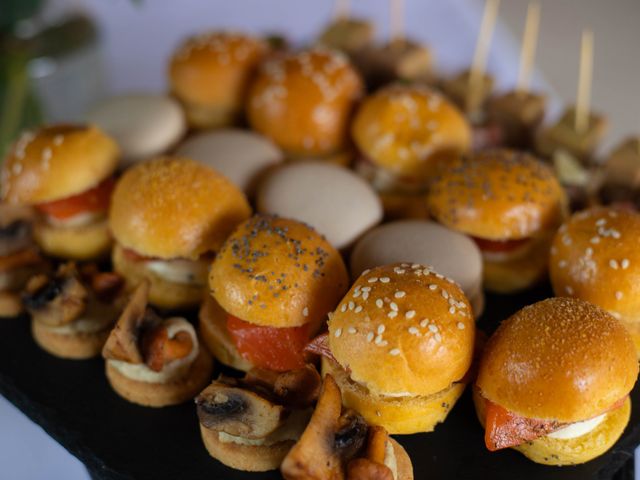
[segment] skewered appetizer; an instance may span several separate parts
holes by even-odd
[[[633,208],[640,211],[640,137],[627,139],[614,149],[604,163],[602,171],[602,178],[599,187],[598,198],[605,205],[615,204]]]
[[[519,90],[514,90],[490,98],[486,106],[488,123],[498,126],[500,133],[500,141],[502,146],[521,149],[530,149],[533,145],[535,133],[545,117],[547,100],[546,96],[534,92]]]

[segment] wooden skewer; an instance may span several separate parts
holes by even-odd
[[[530,3],[528,7],[522,46],[517,86],[516,90],[519,92],[525,92],[529,90],[531,77],[531,73],[533,68],[536,50],[539,29],[540,17],[540,5],[538,2]]]
[[[574,129],[580,134],[585,133],[589,125],[592,77],[593,67],[593,32],[590,30],[584,30],[582,34],[580,63],[578,88],[576,105],[575,110],[575,120]]]
[[[469,78],[469,90],[467,96],[467,107],[470,108],[473,104],[477,94],[480,88],[482,79],[485,72],[489,49],[500,2],[500,0],[487,0],[485,6],[480,30],[477,42]]]
[[[390,0],[390,38],[392,43],[397,41],[401,41],[405,38],[404,31],[404,0]]]
[[[335,0],[334,9],[334,19],[338,21],[347,19],[350,15],[350,0]]]

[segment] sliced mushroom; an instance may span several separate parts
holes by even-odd
[[[362,416],[350,409],[343,411],[338,421],[338,427],[335,433],[334,445],[336,450],[340,455],[343,460],[347,461],[355,458],[362,449],[367,439],[368,426]]]
[[[196,399],[197,411],[200,422],[204,427],[218,431],[222,431],[230,435],[253,439],[263,438],[276,430],[284,421],[288,412],[283,406],[277,404],[253,391],[243,388],[231,379],[227,380],[223,378],[214,382],[204,390],[200,394]]]
[[[60,266],[56,274],[51,277],[40,275],[31,280],[28,284],[23,299],[25,307],[34,320],[49,326],[59,326],[68,324],[75,320],[85,311],[89,297],[89,292],[81,283],[75,266],[71,263]]]
[[[95,263],[84,264],[81,270],[81,275],[83,279],[91,288],[99,300],[105,302],[111,302],[120,294],[124,283],[124,278],[115,272],[104,272],[100,271]]]
[[[5,256],[10,255],[18,251],[29,247],[33,244],[32,235],[32,223],[34,219],[34,215],[32,209],[25,207],[14,206],[5,204],[0,204],[0,256]]]
[[[365,454],[363,457],[354,459],[348,463],[347,470],[347,480],[395,480],[394,473],[385,463],[385,459],[387,452],[388,443],[390,439],[388,434],[384,428],[377,426],[371,426],[369,432]]]
[[[243,383],[252,386],[259,386],[263,388],[268,389],[278,398],[281,403],[288,407],[299,408],[305,408],[313,405],[317,399],[321,388],[322,380],[318,372],[314,366],[309,364],[302,368],[285,372],[278,372],[255,368],[249,371],[242,380]]]

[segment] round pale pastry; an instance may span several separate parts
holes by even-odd
[[[241,116],[248,87],[258,65],[268,53],[268,45],[260,39],[237,33],[223,32],[209,32],[190,38],[180,45],[171,58],[168,74],[172,92],[184,106],[188,122],[194,128],[213,128],[227,126],[237,123]]]
[[[223,129],[211,132],[202,132],[188,139],[177,148],[176,155],[190,158],[206,165],[218,171],[249,196],[253,194],[257,183],[262,174],[269,168],[283,161],[284,155],[270,140],[261,135],[251,131],[236,129]]]
[[[403,263],[397,263],[364,271],[343,299],[329,320],[329,346],[334,357],[341,367],[349,372],[350,379],[364,386],[374,395],[391,397],[428,396],[443,391],[464,377],[471,364],[474,345],[475,324],[470,305],[462,290],[451,280],[423,265]]]
[[[342,249],[348,247],[364,232],[382,220],[382,207],[379,197],[369,184],[354,173],[339,166],[317,161],[307,161],[287,164],[271,172],[260,184],[257,197],[257,211],[273,214],[302,221],[312,226],[325,237],[335,248]]]
[[[117,242],[121,245],[145,256],[167,259],[178,257],[195,259],[204,253],[217,250],[232,230],[250,215],[251,211],[245,196],[225,178],[212,169],[192,160],[176,157],[162,157],[149,161],[140,163],[125,172],[117,183],[113,193],[109,215],[110,228]]]
[[[277,327],[293,327],[308,324],[319,326],[333,309],[348,287],[348,274],[341,256],[323,237],[310,227],[297,221],[265,215],[256,215],[238,227],[221,248],[211,267],[209,282],[212,296],[225,311],[245,321],[258,325]]]
[[[25,132],[13,146],[2,164],[1,182],[2,200],[9,203],[34,204],[49,202],[66,198],[86,191],[96,186],[113,173],[118,166],[119,152],[117,144],[95,126],[61,124],[44,127],[34,132]]]
[[[631,411],[631,398],[626,398],[622,406],[607,413],[605,419],[591,431],[575,438],[561,439],[544,436],[532,441],[513,447],[531,460],[537,463],[556,466],[573,465],[587,462],[605,453],[617,442],[629,422]],[[477,388],[473,388],[473,398],[477,414],[481,424],[485,425],[485,410],[486,402],[478,393]]]
[[[410,85],[391,85],[376,92],[364,100],[358,110],[351,127],[353,138],[359,150],[369,161],[399,177],[406,177],[422,181],[426,180],[439,162],[449,160],[469,150],[471,142],[471,130],[465,118],[455,106],[439,93],[424,86]]]
[[[528,238],[549,230],[553,231],[561,223],[566,211],[566,200],[564,192],[551,168],[534,157],[526,153],[503,149],[483,151],[470,156],[458,158],[437,174],[430,185],[427,202],[431,215],[439,222],[452,229],[487,240],[503,240]]]
[[[524,308],[503,322],[485,346],[476,383],[483,397],[520,416],[571,423],[597,417],[631,392],[638,374],[638,363],[633,342],[622,324],[599,307],[577,299],[556,297],[539,302]]]
[[[432,266],[435,270],[457,282],[460,286],[473,307],[474,316],[478,317],[482,312],[483,301],[482,280],[483,266],[481,253],[475,243],[466,236],[430,221],[416,220],[405,220],[385,224],[368,231],[356,244],[350,256],[351,278],[357,278],[366,269],[399,262],[415,263]]]
[[[311,50],[275,56],[262,64],[250,88],[247,103],[247,117],[252,128],[272,139],[288,154],[294,156],[323,156],[333,154],[346,148],[348,144],[348,127],[352,111],[363,90],[362,81],[344,54],[322,48],[316,48]]]
[[[42,349],[55,356],[67,359],[75,359],[79,360],[93,358],[99,356],[104,345],[110,333],[110,328],[96,332],[88,332],[60,333],[44,325],[37,321],[31,320],[31,329],[33,337],[36,342]]]
[[[184,134],[186,129],[186,123],[184,114],[178,102],[172,98],[162,94],[130,94],[113,97],[99,104],[89,113],[87,118],[89,122],[98,126],[115,140],[120,147],[125,164],[129,165],[137,161],[161,154],[177,143]]]
[[[113,389],[121,396],[130,402],[149,407],[161,407],[180,404],[192,399],[210,382],[213,369],[213,360],[207,351],[201,348],[186,374],[182,377],[166,383],[152,383],[132,379],[124,375],[111,365],[109,361],[106,362],[106,376]]]
[[[638,342],[638,328],[640,319],[640,213],[627,210],[618,210],[607,207],[595,207],[575,214],[564,223],[554,238],[550,258],[550,278],[556,295],[575,297],[598,305],[629,326],[635,341]]]
[[[113,241],[106,218],[99,221],[76,227],[56,227],[43,220],[39,220],[35,223],[33,233],[35,239],[42,251],[51,256],[61,258],[79,260],[87,260],[96,259],[107,256],[112,246]]]

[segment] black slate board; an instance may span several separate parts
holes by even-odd
[[[139,407],[122,400],[111,390],[103,373],[104,363],[99,359],[88,361],[68,361],[55,358],[41,351],[31,339],[28,320],[21,319],[0,319],[0,392],[85,464],[94,478],[109,479],[253,479],[257,480],[281,478],[277,473],[251,474],[230,470],[209,457],[200,440],[195,408],[192,403],[158,410]],[[619,442],[607,454],[586,464],[573,467],[549,467],[534,464],[512,449],[490,454],[484,447],[483,432],[477,421],[468,390],[452,411],[444,424],[438,426],[434,433],[397,437],[412,457],[416,479],[503,479],[507,480],[544,479],[610,479],[633,457],[634,447],[640,443],[640,387],[636,386],[632,394],[633,409],[630,423]],[[523,306],[551,295],[548,285],[530,292],[510,297],[493,295],[487,297],[487,310],[478,325],[490,334],[500,321]]]

